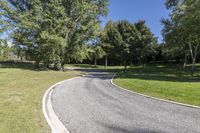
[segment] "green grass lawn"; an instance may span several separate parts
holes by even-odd
[[[189,65],[186,69],[180,68],[183,66],[173,65],[149,65],[151,66],[141,67],[133,67],[129,69],[127,73],[119,72],[114,80],[114,83],[124,88],[126,88],[130,90],[152,96],[169,100],[176,101],[189,104],[200,106],[200,65],[197,66],[197,68],[196,73],[192,77],[190,71],[191,67]]]
[[[179,102],[200,106],[200,64],[198,64],[196,68],[196,72],[192,77],[191,74],[191,66],[187,66],[187,67],[183,69],[181,65],[177,65],[173,64],[175,65],[148,65],[145,67],[141,66],[137,66],[129,67],[127,73],[123,73],[123,66],[108,66],[107,69],[108,70],[112,72],[116,72],[117,74],[115,80],[114,78],[114,83],[122,87],[133,91],[160,98]],[[104,69],[104,66],[98,65],[96,68],[94,65],[84,64],[71,64],[66,66],[70,67],[93,68],[100,69]]]
[[[59,81],[76,76],[80,74],[80,72],[73,71],[69,71],[65,72],[55,71],[35,70],[32,65],[14,64],[0,64],[0,133],[45,133],[50,131],[43,116],[42,109],[42,98],[44,93],[48,87]],[[128,72],[126,73],[120,72],[123,68],[123,66],[112,66],[108,67],[108,70],[117,72],[117,76],[114,80],[114,83],[130,90],[157,97],[170,100],[196,105],[200,106],[200,66],[197,67],[197,71],[193,77],[190,74],[190,69],[189,67],[183,70],[181,66],[175,65],[150,65],[152,66],[140,67],[129,67]],[[86,65],[77,65],[66,65],[68,66],[72,66],[88,68],[94,68],[94,66]],[[98,69],[103,69],[103,66],[97,66]]]
[[[80,74],[79,72],[71,71],[64,72],[56,71],[50,71],[34,70],[32,65],[28,65],[0,64],[0,133],[46,133],[50,131],[43,116],[42,109],[42,99],[43,95],[47,89],[49,87],[55,83],[62,80],[69,78],[74,77]]]

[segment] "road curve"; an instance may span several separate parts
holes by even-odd
[[[137,95],[118,88],[112,85],[110,81],[113,75],[108,73],[100,72],[90,72],[88,75],[65,82],[57,86],[54,90],[52,97],[52,105],[55,112],[58,117],[68,130],[72,133],[200,133],[200,110],[169,103],[163,102]]]

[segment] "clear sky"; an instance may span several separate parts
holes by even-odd
[[[162,40],[162,37],[161,32],[162,28],[163,28],[160,22],[161,18],[167,18],[169,13],[170,12],[166,9],[164,4],[165,0],[110,0],[109,11],[108,18],[104,19],[102,25],[104,26],[107,21],[110,20],[110,19],[115,21],[120,20],[126,19],[133,23],[138,21],[139,20],[145,20],[147,25],[150,29],[155,35],[155,36],[159,38],[159,42],[163,41]]]
[[[104,18],[102,23],[103,27],[105,25],[107,21],[111,19],[115,21],[120,20],[126,19],[133,23],[138,21],[139,20],[145,20],[147,24],[147,25],[150,29],[155,35],[155,36],[159,38],[159,42],[163,41],[162,40],[162,37],[161,32],[162,28],[163,28],[160,22],[161,18],[165,18],[168,17],[169,12],[166,9],[164,4],[165,0],[110,0],[109,11],[108,17],[105,20]],[[7,33],[3,35],[4,38],[7,37]]]

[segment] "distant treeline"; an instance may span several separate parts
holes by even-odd
[[[163,43],[159,44],[157,39],[146,25],[144,20],[133,23],[126,20],[114,21],[110,20],[102,30],[100,24],[100,18],[106,16],[108,12],[108,0],[56,0],[33,0],[29,1],[19,0],[0,0],[0,32],[2,33],[8,30],[12,31],[10,37],[13,41],[14,46],[12,48],[15,54],[21,58],[31,61],[35,61],[36,66],[42,63],[45,67],[59,70],[63,68],[65,63],[89,63],[109,65],[124,65],[126,70],[127,65],[141,65],[149,63],[168,62],[182,63],[184,68],[188,63],[192,63],[192,74],[195,69],[195,63],[200,61],[200,11],[200,0],[166,0],[165,4],[167,9],[170,10],[169,19],[164,18],[160,20],[164,27],[162,31],[163,37],[164,38]]]

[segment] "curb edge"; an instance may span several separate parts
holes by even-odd
[[[55,113],[52,106],[51,100],[51,96],[53,91],[55,87],[67,81],[75,79],[80,77],[82,76],[77,76],[79,77],[76,77],[64,80],[56,83],[50,87],[46,90],[43,96],[42,103],[42,109],[44,117],[48,124],[51,129],[51,132],[54,133],[70,133],[67,129],[59,119],[57,115]]]
[[[114,77],[115,79],[116,74],[114,74],[111,80],[111,84],[116,87],[120,89],[124,90],[131,93],[142,96],[148,98],[160,101],[169,103],[178,105],[182,106],[187,107],[198,109],[200,109],[200,106],[198,106],[187,104],[182,103],[168,100],[155,97],[146,95],[144,94],[133,91],[131,91],[122,87],[119,86],[114,83],[113,82]]]

